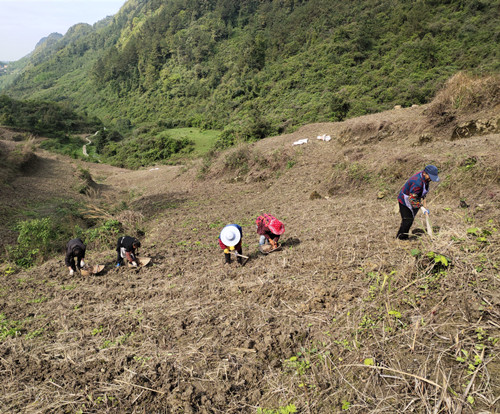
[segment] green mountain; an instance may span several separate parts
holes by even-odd
[[[405,106],[427,102],[446,79],[463,70],[484,74],[500,70],[500,27],[497,22],[499,0],[359,0],[346,2],[342,0],[129,0],[116,15],[93,25],[75,25],[63,38],[37,49],[15,72],[0,78],[0,91],[16,99],[48,100],[70,105],[74,109],[99,118],[108,126],[155,123],[166,128],[186,126],[226,130],[226,140],[257,138],[293,130],[305,123],[340,120],[390,108],[397,104]]]

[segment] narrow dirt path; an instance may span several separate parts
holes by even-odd
[[[87,140],[87,144],[84,144],[82,148],[83,154],[84,156],[88,157],[87,148],[86,149],[87,145],[93,144],[92,143],[92,141],[87,137],[84,138]]]

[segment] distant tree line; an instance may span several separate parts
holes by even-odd
[[[95,117],[90,118],[76,113],[72,110],[51,102],[39,101],[21,101],[13,99],[6,95],[0,95],[0,125],[8,126],[25,130],[35,133],[50,136],[59,136],[70,133],[89,132],[101,127],[102,123]]]

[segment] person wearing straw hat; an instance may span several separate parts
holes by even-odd
[[[72,276],[77,269],[80,270],[85,266],[84,260],[86,251],[86,247],[83,242],[80,238],[76,238],[69,241],[66,246],[65,264],[68,267],[70,276]]]
[[[422,171],[418,172],[408,179],[400,191],[398,198],[399,208],[402,221],[399,229],[396,238],[402,240],[407,240],[409,237],[409,231],[413,223],[415,216],[420,208],[423,207],[424,214],[429,214],[429,210],[427,209],[426,196],[429,190],[429,184],[431,181],[438,182],[440,181],[438,174],[438,168],[433,165],[427,165]]]
[[[219,237],[219,245],[224,252],[225,256],[225,263],[226,265],[231,263],[231,251],[235,251],[238,253],[237,260],[240,265],[242,264],[242,229],[240,225],[234,224],[227,224],[222,230]]]
[[[257,232],[260,236],[259,243],[259,247],[262,247],[264,244],[269,243],[273,250],[279,247],[278,243],[280,236],[284,233],[285,229],[284,224],[276,218],[272,216],[267,214],[263,214],[256,219]]]

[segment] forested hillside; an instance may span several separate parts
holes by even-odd
[[[0,95],[0,124],[28,131],[32,133],[55,137],[63,136],[68,133],[89,132],[93,131],[102,126],[98,119],[88,119],[74,112],[70,109],[54,103],[43,101],[18,101],[10,98],[4,95]]]
[[[422,1],[384,0],[192,0],[129,0],[117,15],[93,25],[75,25],[64,37],[30,57],[23,70],[0,79],[2,92],[19,99],[33,98],[69,103],[75,108],[102,119],[106,125],[122,124],[162,123],[165,127],[190,126],[226,130],[226,143],[230,144],[235,138],[252,139],[289,131],[309,122],[337,121],[390,108],[396,104],[406,106],[427,102],[441,85],[456,72],[466,70],[483,74],[500,70],[498,11],[499,0],[428,0]]]

